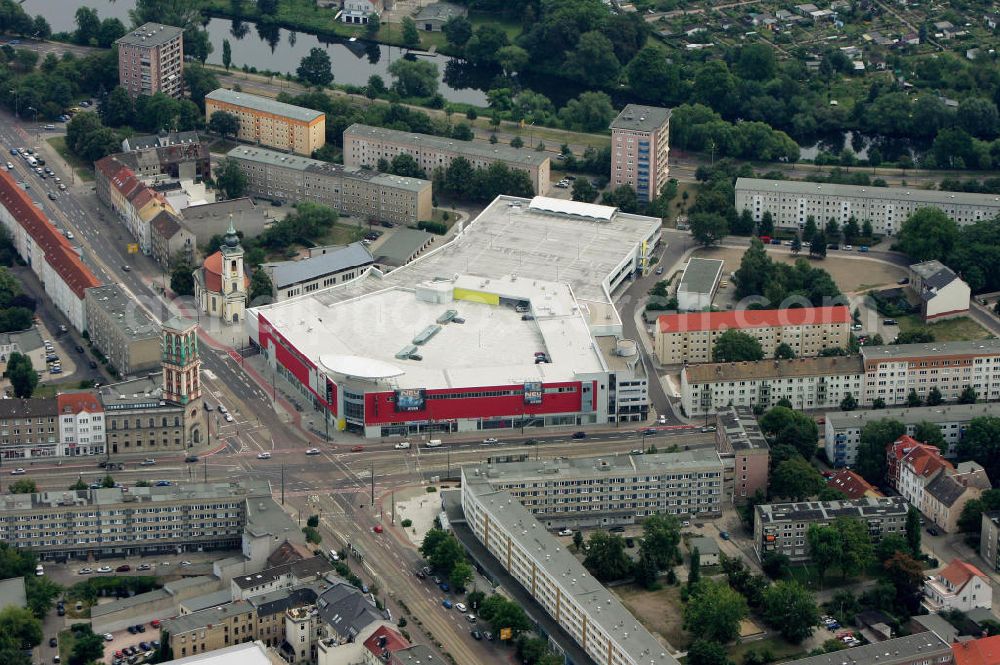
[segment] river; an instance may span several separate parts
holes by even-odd
[[[221,65],[222,43],[227,38],[231,43],[233,68],[241,68],[245,65],[259,69],[285,73],[294,73],[303,57],[314,47],[320,47],[330,55],[335,83],[364,86],[371,75],[378,74],[389,84],[391,78],[386,71],[390,63],[406,54],[404,49],[373,43],[339,40],[326,42],[313,35],[281,29],[270,35],[261,35],[253,23],[243,23],[241,29],[228,19],[212,18],[206,26],[213,48],[207,62]],[[54,32],[70,32],[76,29],[74,13],[77,7],[84,6],[96,9],[100,18],[117,17],[130,26],[128,11],[136,6],[133,0],[23,0],[22,6],[31,17],[40,14],[48,20]],[[441,82],[438,90],[447,101],[487,106],[486,94],[481,90],[473,87],[454,87],[443,81],[447,65],[456,59],[441,55],[419,54],[414,57],[428,60],[437,65]],[[67,11],[66,4],[72,4],[72,11]],[[467,77],[454,77],[458,80]]]

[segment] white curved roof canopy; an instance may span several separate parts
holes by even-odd
[[[378,379],[385,379],[399,376],[404,374],[405,370],[387,362],[362,356],[325,354],[320,357],[320,363],[326,370],[343,375],[373,380]]]

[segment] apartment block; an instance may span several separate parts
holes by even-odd
[[[929,422],[938,426],[948,446],[947,457],[953,457],[968,424],[973,419],[979,417],[1000,417],[1000,404],[995,402],[966,405],[956,404],[908,408],[893,408],[874,410],[859,410],[844,412],[837,409],[826,413],[823,428],[824,445],[828,459],[837,467],[855,465],[861,432],[866,424],[885,418],[899,421],[906,426],[907,434],[913,435],[918,425],[923,422]]]
[[[770,408],[783,399],[788,399],[796,410],[830,409],[838,408],[845,396],[850,395],[859,400],[864,386],[863,360],[856,356],[825,357],[688,365],[681,371],[681,401],[685,414],[689,417],[703,416],[730,406]]]
[[[267,482],[246,481],[240,482],[160,487],[131,487],[126,493],[123,488],[42,492],[34,494],[7,495],[0,497],[0,539],[31,549],[44,559],[86,558],[92,556],[131,556],[186,551],[239,548],[247,518],[247,502],[267,500],[279,510],[270,497],[270,487]]]
[[[40,457],[52,457],[59,454],[58,405],[55,398],[43,398],[21,399],[0,399],[0,455],[4,461],[16,462],[17,460]]]
[[[230,583],[230,597],[234,600],[245,599],[283,589],[289,589],[310,582],[316,581],[333,571],[333,565],[323,556],[314,556],[309,558],[273,566],[252,574],[233,577]]]
[[[325,145],[326,118],[324,113],[310,109],[280,102],[270,98],[219,88],[205,96],[206,121],[210,120],[213,113],[223,111],[234,115],[239,121],[238,139],[244,141],[304,155],[309,155]]]
[[[474,141],[466,141],[357,124],[352,124],[343,133],[345,166],[375,168],[380,158],[390,161],[399,154],[410,154],[430,177],[436,168],[447,168],[455,158],[462,157],[469,161],[473,168],[487,168],[495,162],[505,163],[509,168],[523,171],[529,175],[535,194],[544,195],[548,192],[550,184],[550,158],[532,149],[519,149],[497,144],[492,145]]]
[[[1000,399],[1000,339],[994,338],[980,341],[893,345],[862,347],[861,352],[864,361],[865,375],[864,399],[857,400],[862,404],[868,404],[880,397],[889,405],[904,403],[908,394],[913,389],[924,400],[932,388],[937,388],[946,402],[955,402],[966,387],[972,387],[981,401],[995,401]]]
[[[480,477],[497,490],[507,492],[523,505],[524,509],[547,528],[574,526],[601,526],[639,522],[645,516],[662,513],[684,516],[716,516],[721,514],[724,495],[724,463],[718,453],[707,449],[673,453],[634,455],[610,455],[598,457],[498,463],[463,469],[463,477]]]
[[[91,288],[86,291],[85,302],[90,340],[97,349],[106,356],[111,364],[123,377],[157,368],[161,359],[161,331],[159,325],[117,284]]]
[[[719,412],[716,416],[716,449],[724,460],[732,459],[732,479],[727,484],[727,493],[734,504],[744,503],[759,491],[766,491],[769,477],[769,445],[751,409],[744,407],[730,407]],[[728,462],[725,468],[730,469]]]
[[[154,23],[146,23],[123,36],[115,42],[118,48],[119,84],[126,89],[132,97],[140,95],[152,95],[158,92],[177,98],[183,94],[183,32],[181,28]]]
[[[105,453],[106,439],[105,416],[103,406],[98,399],[95,392],[82,390],[61,393],[57,396],[59,439],[61,456],[100,455]]]
[[[466,466],[463,470],[461,498],[465,521],[474,535],[500,564],[568,634],[597,665],[678,665],[667,648],[645,629],[620,601],[593,577],[571,553],[509,492],[496,489],[488,480],[474,475],[474,470]]]
[[[877,542],[884,534],[895,533],[903,535],[909,504],[903,497],[868,497],[856,500],[822,501],[758,505],[754,508],[754,549],[760,559],[771,553],[785,554],[793,562],[801,562],[810,560],[809,546],[806,539],[809,526],[815,524],[823,526],[828,525],[838,518],[845,517],[857,519],[866,524],[873,542]]]
[[[739,310],[662,315],[658,317],[654,335],[654,348],[660,362],[664,364],[697,363],[712,362],[715,344],[720,336],[728,330],[736,330],[754,337],[760,344],[766,358],[773,357],[778,346],[786,343],[794,352],[796,357],[816,356],[826,348],[847,348],[850,335],[851,316],[850,309],[844,306],[762,310]]]
[[[249,195],[274,201],[291,202],[306,200],[324,204],[340,212],[357,216],[362,218],[408,225],[432,218],[432,183],[427,180],[385,174],[355,165],[340,165],[255,147],[237,146],[226,155],[238,163],[247,177]]]
[[[749,178],[737,178],[735,204],[737,211],[750,210],[755,220],[759,222],[765,212],[770,212],[777,227],[802,228],[811,215],[818,223],[832,218],[842,225],[853,217],[860,223],[870,221],[876,234],[891,236],[898,232],[907,218],[921,208],[932,207],[940,209],[960,225],[965,225],[1000,215],[1000,197],[990,194],[985,194],[892,187],[878,187]]]
[[[845,651],[832,652],[791,661],[786,661],[784,665],[843,665],[845,661],[857,665],[949,665],[955,661],[950,644],[933,632],[929,631],[851,648]],[[969,661],[968,665],[979,661]]]
[[[85,290],[101,283],[83,262],[73,246],[45,215],[43,211],[5,169],[0,174],[0,224],[7,232],[19,257],[27,264],[43,286],[45,294],[54,306],[67,317],[73,327],[80,333],[86,330],[86,319],[84,309]]]
[[[1000,572],[1000,511],[984,511],[981,518],[981,527],[979,551],[980,556],[986,563],[989,570]]]
[[[611,123],[612,143],[610,182],[613,189],[625,184],[635,190],[639,200],[648,202],[656,199],[669,177],[669,130],[671,111],[665,108],[628,104]]]

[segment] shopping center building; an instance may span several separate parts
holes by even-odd
[[[328,415],[330,425],[372,437],[549,426],[568,426],[644,420],[648,413],[647,376],[638,341],[627,338],[613,300],[637,274],[649,270],[651,253],[661,237],[659,219],[621,213],[616,208],[537,197],[531,199],[499,197],[447,243],[386,274],[372,267],[353,281],[299,298],[252,309],[247,313],[246,326],[251,343],[260,347],[270,367],[296,385],[304,398]]]

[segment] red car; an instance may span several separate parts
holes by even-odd
[[[127,564],[122,564],[124,565],[121,565],[116,568],[116,572],[127,572],[131,571],[131,567]]]
[[[357,445],[351,448],[352,453],[353,452],[360,452],[364,451],[364,446],[360,445]]]
[[[161,622],[159,619],[155,619],[150,622],[151,627],[155,628],[159,628],[161,624]]]
[[[373,528],[373,532],[379,534],[383,533],[383,529],[382,525],[375,525]]]

